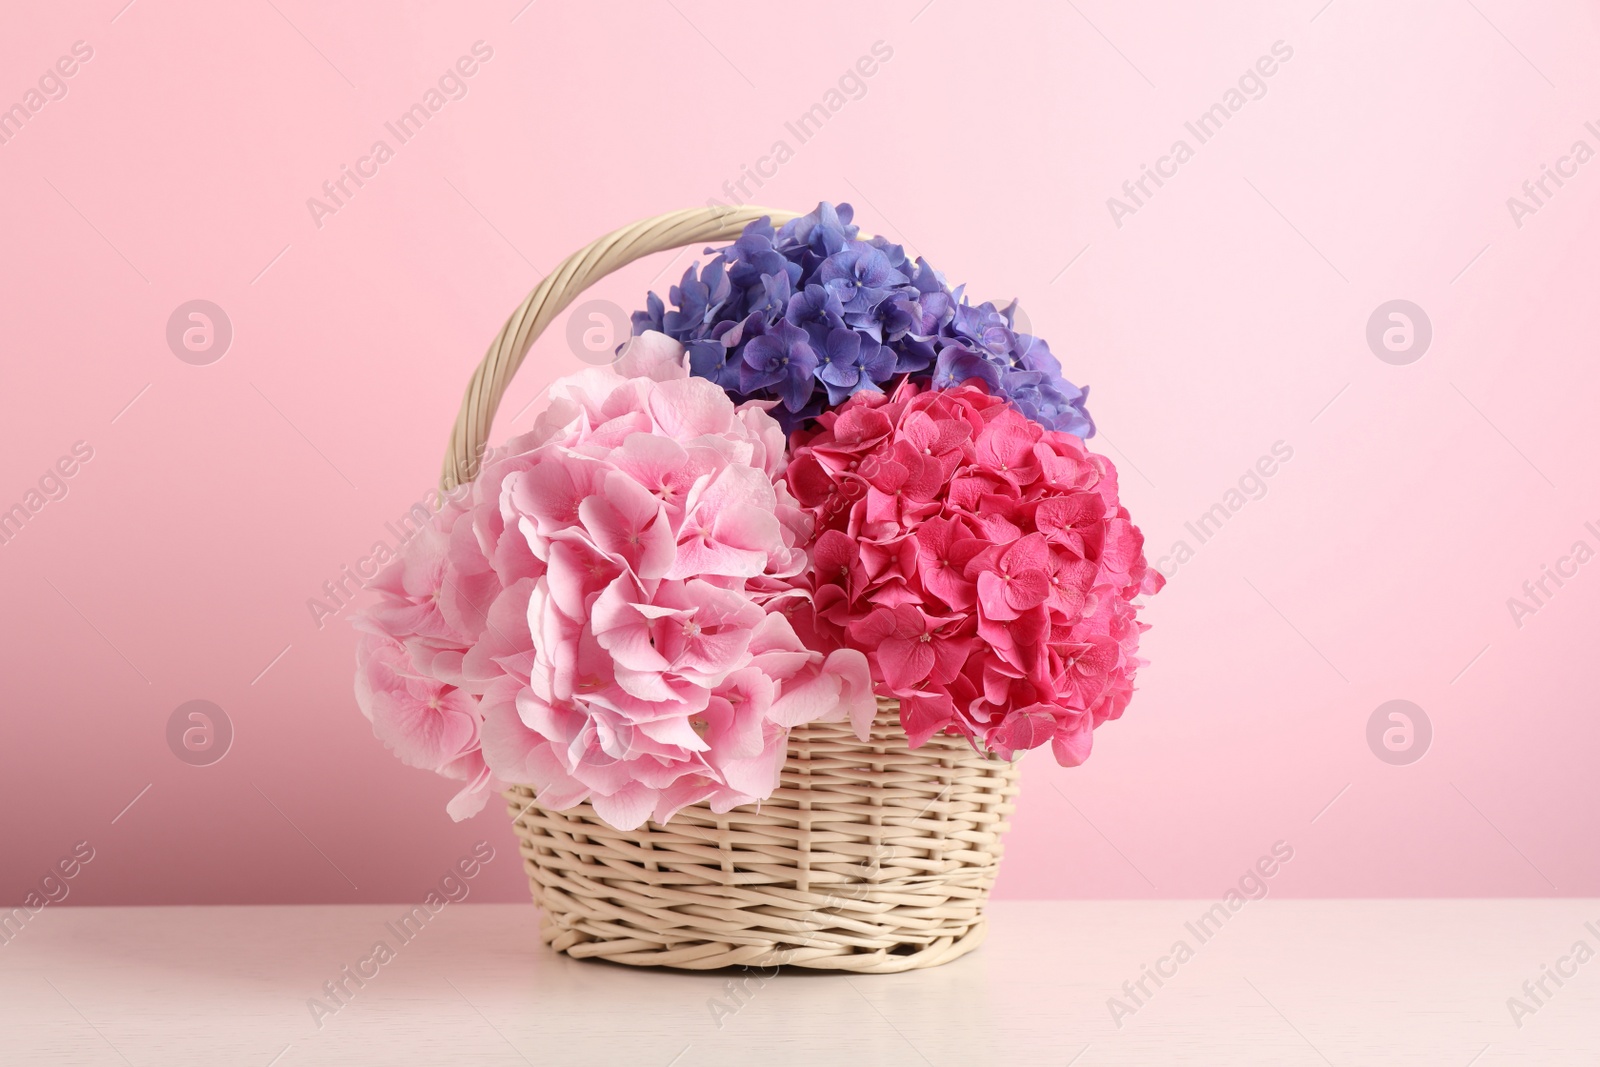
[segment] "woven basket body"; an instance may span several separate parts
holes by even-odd
[[[910,751],[893,702],[881,702],[869,741],[861,742],[845,723],[809,724],[792,730],[779,790],[764,803],[717,815],[704,806],[687,807],[663,826],[620,832],[599,819],[587,803],[559,813],[541,808],[528,785],[506,791],[535,900],[544,910],[543,938],[568,955],[638,965],[699,969],[782,965],[864,972],[903,971],[948,962],[978,946],[985,933],[983,906],[993,883],[1016,787],[1016,767],[977,755],[965,739],[938,736]],[[542,280],[507,320],[470,380],[452,434],[440,481],[446,491],[476,476],[497,407],[533,341],[591,283],[647,254],[737,237],[744,225],[765,215],[780,225],[796,213],[742,206],[679,211],[623,227],[571,255]]]
[[[521,785],[506,792],[535,901],[544,909],[542,936],[553,948],[578,958],[601,958],[625,964],[695,968],[788,966],[883,973],[939,965],[975,949],[985,936],[984,904],[994,881],[1016,789],[1016,766],[977,755],[965,739],[937,735],[917,750],[908,749],[895,702],[884,701],[867,742],[860,741],[845,723],[815,723],[792,730],[778,792],[761,804],[718,815],[703,806],[686,807],[663,827],[650,823],[634,831],[618,831],[600,820],[587,803],[564,812],[547,811],[534,802],[532,789]]]

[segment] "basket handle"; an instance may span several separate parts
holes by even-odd
[[[623,266],[652,253],[738,236],[747,224],[767,215],[778,226],[800,214],[751,206],[724,207],[710,206],[669,213],[635,223],[610,233],[568,257],[536,287],[506,321],[473,374],[456,419],[441,474],[441,488],[446,491],[476,476],[478,463],[486,445],[495,413],[504,393],[530,347],[549,323],[590,285]]]

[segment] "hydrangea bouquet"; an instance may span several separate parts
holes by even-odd
[[[534,428],[489,455],[465,499],[450,502],[374,583],[379,601],[359,616],[357,699],[379,738],[407,763],[464,781],[449,813],[462,819],[510,783],[532,784],[543,807],[561,811],[587,801],[601,819],[626,831],[700,803],[719,813],[769,798],[778,786],[790,730],[810,722],[847,720],[864,739],[881,700],[897,702],[908,746],[948,733],[1001,760],[1047,744],[1062,765],[1086,758],[1094,727],[1123,713],[1139,663],[1136,599],[1162,585],[1122,504],[1112,462],[1088,451],[1087,391],[1068,382],[1045,342],[1016,329],[1015,305],[973,304],[931,267],[881,238],[860,239],[848,206],[825,205],[776,229],[764,218],[670,289],[670,307],[652,292],[615,364],[559,380]]]

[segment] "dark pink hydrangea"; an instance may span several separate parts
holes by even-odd
[[[900,699],[902,723],[914,748],[939,731],[966,736],[983,749],[1005,757],[1049,743],[1058,762],[1072,767],[1088,757],[1093,727],[1121,715],[1133,692],[1139,634],[1135,598],[1159,590],[1164,579],[1144,561],[1142,537],[1118,499],[1116,470],[1108,459],[1087,451],[1079,437],[1040,426],[977,383],[928,392],[907,381],[890,396],[863,391],[819,418],[816,430],[794,433],[786,479],[795,499],[817,519],[811,574],[814,601],[796,611],[795,627],[814,648],[849,647],[867,654],[878,692]]]

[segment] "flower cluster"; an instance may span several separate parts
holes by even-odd
[[[1092,728],[1121,714],[1131,695],[1139,632],[1133,598],[1159,589],[1163,578],[1142,557],[1142,537],[1119,502],[1115,468],[1070,434],[1043,428],[977,383],[932,392],[908,381],[888,396],[862,392],[820,418],[817,430],[795,432],[786,479],[796,500],[816,518],[810,615],[796,620],[816,644],[860,649],[868,655],[875,682],[901,700],[902,721],[913,748],[938,731],[960,734],[1004,758],[1049,742],[1059,763],[1076,766],[1089,754]]]
[[[602,818],[622,830],[666,820],[685,805],[705,802],[718,813],[769,796],[777,786],[790,726],[847,716],[862,735],[875,712],[867,659],[849,648],[825,655],[806,649],[782,610],[809,569],[810,518],[793,501],[781,479],[787,460],[783,433],[761,404],[735,405],[720,387],[687,373],[682,346],[656,333],[632,340],[614,367],[593,369],[559,382],[534,429],[489,458],[466,501],[451,504],[375,583],[381,601],[361,616],[357,692],[375,732],[403,761],[468,782],[449,807],[457,819],[474,812],[505,783],[531,783],[544,806],[561,811],[587,799]]]
[[[713,380],[737,398],[779,401],[774,413],[789,430],[861,392],[882,394],[902,379],[944,390],[975,379],[1040,425],[1088,438],[1095,430],[1084,405],[1088,393],[1063,378],[1061,365],[1044,341],[1016,329],[1015,302],[1001,310],[991,303],[972,305],[922,258],[910,263],[902,248],[879,236],[860,240],[850,206],[825,204],[775,230],[766,217],[748,225],[732,246],[708,250],[709,263],[691,266],[669,293],[672,309],[651,292],[645,310],[633,314],[634,332],[661,331],[687,346],[693,374]]]

